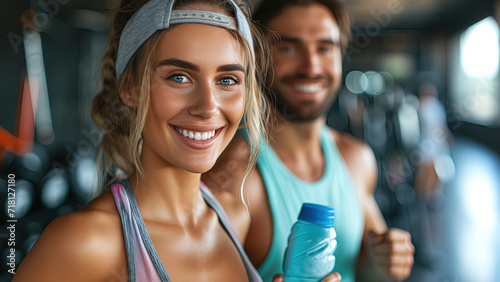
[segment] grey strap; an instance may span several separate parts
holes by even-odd
[[[129,223],[129,218],[123,202],[119,200],[119,206],[118,211],[120,215],[123,230],[123,234],[125,243],[127,259],[128,271],[128,277],[129,281],[136,281],[136,269],[135,262],[134,258],[135,258],[133,242],[133,237],[131,233],[131,227]]]
[[[124,185],[127,196],[129,200],[130,206],[134,219],[138,226],[140,235],[142,239],[149,256],[151,259],[160,278],[164,282],[172,282],[168,275],[154,247],[151,239],[148,233],[137,203],[136,199],[132,191],[130,184],[126,179],[121,183]],[[131,267],[129,265],[129,273]]]
[[[248,257],[243,247],[240,242],[236,232],[231,224],[228,216],[223,208],[209,189],[202,183],[200,183],[200,189],[205,200],[210,207],[215,211],[218,216],[220,222],[230,237],[237,249],[243,261],[249,277],[250,282],[262,282],[262,279]]]

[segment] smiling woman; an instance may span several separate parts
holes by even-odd
[[[13,280],[81,281],[121,280],[130,281],[256,281],[261,280],[244,251],[236,234],[242,231],[232,228],[225,212],[206,186],[200,182],[200,174],[210,169],[233,137],[243,117],[250,134],[252,151],[248,166],[253,167],[267,117],[264,98],[260,93],[260,80],[265,72],[265,41],[248,19],[249,11],[240,1],[226,0],[200,1],[178,0],[124,1],[114,13],[113,25],[102,67],[103,89],[94,99],[92,115],[95,121],[105,132],[101,146],[104,192],[80,211],[60,217],[50,224],[20,266]],[[253,49],[254,45],[261,56],[259,72]]]

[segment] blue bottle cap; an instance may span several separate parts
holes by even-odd
[[[310,203],[303,203],[298,219],[326,227],[334,227],[334,208],[322,205]]]

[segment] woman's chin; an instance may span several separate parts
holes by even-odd
[[[184,167],[184,169],[192,173],[204,173],[210,170],[215,164],[215,162],[211,162],[209,163],[199,163],[195,165],[192,165]]]

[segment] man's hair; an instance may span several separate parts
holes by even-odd
[[[349,42],[351,38],[351,30],[349,16],[343,3],[337,0],[263,0],[261,3],[256,9],[253,15],[253,19],[258,22],[260,27],[268,31],[270,21],[280,14],[283,10],[289,6],[295,5],[302,6],[307,6],[315,3],[323,5],[329,9],[335,18],[339,27],[340,33],[340,39],[342,54],[345,54]]]

